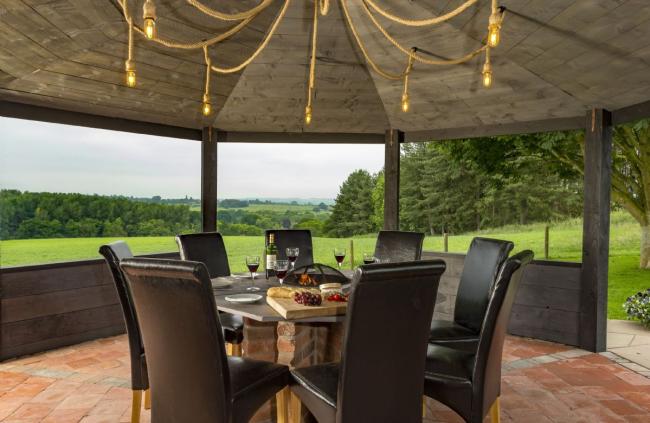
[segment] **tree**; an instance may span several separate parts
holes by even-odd
[[[645,119],[632,123],[620,125],[614,128],[613,137],[612,190],[612,199],[634,217],[640,226],[640,267],[650,270],[650,119]],[[584,133],[579,131],[564,133],[555,133],[538,135],[542,142],[542,147],[568,169],[580,174],[584,174]]]
[[[375,184],[374,178],[366,170],[357,170],[350,174],[341,186],[334,205],[332,207],[332,213],[327,221],[325,222],[324,229],[328,235],[338,237],[344,237],[359,234],[371,233],[377,229],[373,223],[371,218],[374,212],[372,197],[372,191]]]

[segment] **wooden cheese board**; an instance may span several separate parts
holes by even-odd
[[[287,320],[326,316],[332,316],[345,314],[347,310],[347,302],[332,302],[324,300],[320,306],[307,306],[296,303],[293,299],[287,298],[279,298],[267,296],[266,300],[269,306],[271,307]]]

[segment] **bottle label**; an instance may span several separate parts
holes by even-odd
[[[266,269],[269,270],[274,270],[275,265],[276,263],[277,257],[276,255],[272,255],[268,254],[266,260]]]

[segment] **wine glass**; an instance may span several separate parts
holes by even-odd
[[[246,289],[252,291],[259,291],[261,288],[254,286],[254,280],[258,269],[260,264],[260,256],[246,256],[246,264],[251,275],[251,286]]]
[[[344,248],[335,248],[334,251],[334,255],[338,265],[339,270],[341,269],[343,261],[344,261],[346,254],[346,249]]]
[[[295,263],[299,255],[299,248],[295,247],[291,248],[286,248],[286,254],[289,261],[291,265],[291,270],[295,269]]]
[[[284,278],[286,275],[288,271],[289,265],[289,261],[287,260],[277,260],[275,264],[274,269],[276,273],[276,275],[281,285],[283,284]]]
[[[364,264],[372,264],[376,262],[376,259],[373,253],[365,252],[363,254],[363,260]]]

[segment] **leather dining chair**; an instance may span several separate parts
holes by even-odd
[[[395,262],[421,260],[423,242],[425,237],[424,233],[400,231],[391,231],[383,230],[379,232],[375,248],[374,257],[382,261]]]
[[[295,263],[296,268],[303,266],[314,264],[312,237],[310,230],[298,229],[274,229],[265,231],[265,246],[268,245],[269,236],[272,232],[275,236],[274,241],[278,249],[278,260],[287,260],[286,249],[295,247],[299,248],[299,255]]]
[[[200,233],[177,235],[176,238],[182,260],[195,261],[204,263],[207,267],[210,278],[213,278],[231,275],[227,253],[222,235],[217,232]],[[225,341],[228,343],[228,349],[231,355],[242,356],[241,346],[243,341],[243,322],[242,317],[227,313],[219,313],[222,328],[223,328]]]
[[[137,317],[130,292],[123,273],[119,266],[120,261],[127,258],[132,258],[133,254],[126,243],[121,240],[100,246],[99,252],[104,258],[110,270],[120,303],[125,321],[130,354],[132,401],[132,414],[131,423],[137,423],[140,419],[140,411],[142,404],[142,393],[144,390],[144,405],[147,410],[150,404],[150,395],[145,353]]]
[[[446,264],[441,260],[364,265],[357,269],[351,287],[351,293],[348,306],[341,362],[293,369],[290,385],[292,393],[291,406],[291,418],[294,423],[298,423],[301,415],[301,405],[305,406],[320,423],[353,423],[362,422],[385,423],[401,423],[422,422],[421,405],[423,390],[422,376],[424,368],[429,328],[439,281]]]
[[[424,386],[425,395],[446,405],[455,411],[468,423],[480,423],[490,411],[492,423],[500,422],[500,411],[499,400],[501,385],[501,371],[503,347],[512,307],[525,267],[533,260],[532,251],[524,251],[510,258],[506,261],[495,282],[481,327],[477,350],[473,352],[464,351],[440,345],[430,344],[427,353]]]
[[[286,388],[290,373],[286,366],[269,362],[226,356],[225,345],[207,268],[203,263],[186,261],[138,258],[123,260],[120,265],[126,276],[138,315],[146,352],[151,388],[151,423],[158,423],[241,423],[248,422],[257,410],[277,393],[288,395]],[[280,419],[286,420],[286,407],[279,407]]]
[[[476,237],[472,241],[464,261],[464,265],[459,284],[455,304],[453,321],[435,319],[431,323],[430,338],[429,342],[469,351],[475,351],[478,343],[479,335],[495,279],[504,263],[514,246],[513,242]]]

